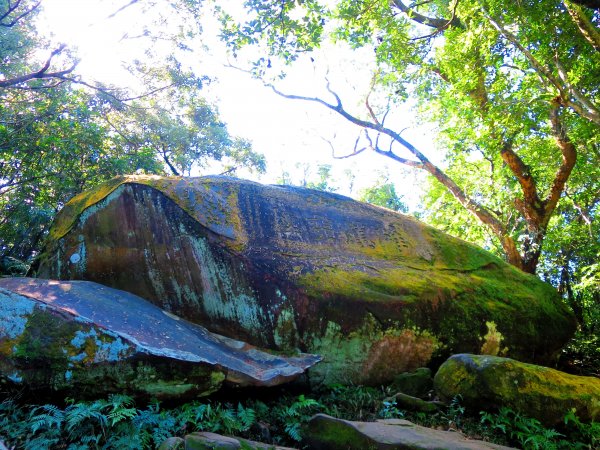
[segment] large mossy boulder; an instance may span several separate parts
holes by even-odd
[[[507,407],[530,417],[536,418],[545,425],[552,426],[561,422],[569,411],[574,408],[581,421],[598,421],[600,417],[600,379],[595,377],[587,377],[571,375],[554,369],[520,362],[512,359],[490,356],[459,354],[451,357],[440,367],[434,379],[436,392],[447,401],[459,395],[462,403],[474,409],[496,409],[500,407]]]
[[[479,248],[447,235],[412,218],[334,194],[294,187],[268,186],[227,177],[173,178],[127,176],[116,178],[74,198],[58,215],[37,268],[37,277],[90,280],[135,293],[169,311],[216,332],[261,346],[281,350],[298,350],[321,354],[325,360],[310,372],[313,379],[334,382],[376,383],[392,380],[397,373],[425,366],[433,359],[443,361],[451,354],[493,348],[526,361],[548,361],[574,332],[574,320],[551,286],[518,270]]]
[[[195,397],[212,393],[225,382],[243,386],[271,386],[291,380],[304,372],[306,368],[318,362],[319,358],[312,355],[299,355],[287,358],[262,351],[245,343],[211,333],[201,326],[183,320],[132,294],[85,281],[58,281],[22,278],[0,278],[0,379],[35,392],[84,397],[126,392],[140,397],[161,399]]]

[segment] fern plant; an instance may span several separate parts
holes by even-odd
[[[481,412],[481,423],[490,427],[509,437],[513,442],[517,443],[525,450],[541,450],[580,449],[580,450],[597,448],[598,441],[600,437],[600,427],[598,423],[584,424],[579,421],[574,411],[570,411],[565,418],[565,424],[570,425],[576,429],[567,436],[554,429],[544,427],[539,420],[525,416],[508,408],[502,407],[496,415],[488,412]]]
[[[501,444],[520,446],[526,450],[547,449],[591,450],[600,447],[600,423],[585,424],[580,421],[573,410],[568,413],[563,426],[557,430],[545,428],[537,421],[505,408],[494,414],[487,412],[481,413],[479,420],[470,416],[457,398],[443,411],[428,415],[399,410],[395,404],[384,400],[390,394],[384,389],[339,386],[328,390],[323,389],[317,398],[282,394],[275,401],[246,400],[235,405],[213,401],[192,402],[170,409],[163,408],[157,401],[142,408],[136,408],[133,399],[124,395],[115,395],[89,402],[77,402],[69,400],[64,408],[53,405],[32,406],[20,405],[18,399],[6,399],[0,403],[0,440],[12,449],[123,450],[142,450],[156,448],[170,436],[183,436],[193,431],[208,431],[239,436],[273,444],[293,445],[302,439],[302,427],[317,411],[352,420],[359,420],[403,416],[412,421],[430,426],[459,427],[461,431],[486,438]]]
[[[292,439],[298,442],[302,440],[301,431],[302,425],[308,421],[311,416],[315,413],[317,408],[322,406],[319,402],[313,399],[300,395],[290,406],[283,405],[275,409],[275,414],[279,421],[283,423],[285,433]]]

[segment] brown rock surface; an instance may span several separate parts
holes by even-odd
[[[226,177],[174,178],[131,176],[114,179],[71,200],[58,215],[37,270],[38,277],[91,280],[137,294],[167,310],[218,333],[267,348],[322,354],[325,360],[310,372],[313,379],[331,382],[377,383],[391,381],[399,372],[412,370],[460,352],[477,352],[492,340],[503,353],[526,361],[546,361],[556,353],[574,332],[574,320],[551,286],[520,271],[479,248],[448,236],[409,217],[333,194],[299,188],[265,185]]]
[[[243,450],[295,450],[288,447],[284,447],[247,440],[242,438],[225,436],[209,432],[195,432],[185,436],[185,450]]]
[[[380,420],[375,422],[353,422],[335,418],[322,414],[317,414],[311,419],[304,433],[305,439],[311,450],[416,450],[420,449],[433,450],[511,450],[507,447],[478,440],[469,440],[460,433],[435,430],[417,425],[405,420],[397,419]]]

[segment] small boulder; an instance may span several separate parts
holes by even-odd
[[[158,450],[184,450],[185,446],[185,442],[183,438],[177,437],[170,437],[161,443],[161,444],[158,448]]]
[[[68,392],[69,396],[88,397],[114,392],[125,392],[136,396],[162,398],[196,397],[217,391],[224,381],[238,385],[272,386],[291,380],[319,361],[319,357],[304,354],[288,357],[271,354],[244,343],[211,333],[201,326],[187,322],[132,294],[85,281],[59,281],[22,278],[0,278],[0,378],[7,382],[24,386],[36,391]]]
[[[225,436],[209,432],[195,432],[185,436],[185,450],[268,450],[296,450],[288,447],[282,447],[248,440],[236,437]]]
[[[575,407],[577,416],[583,421],[600,420],[600,378],[577,376],[549,368],[520,362],[512,359],[482,355],[460,354],[451,357],[440,367],[434,379],[435,389],[442,398],[448,400],[460,395],[462,404],[478,410],[507,407],[538,420],[547,426],[551,426],[561,422],[568,411]]]
[[[483,441],[466,439],[461,433],[435,430],[417,425],[405,420],[395,419],[379,420],[375,422],[355,422],[339,419],[323,414],[317,414],[311,418],[304,432],[305,439],[310,450],[363,450],[367,449],[380,450],[416,450],[420,449],[435,450],[507,450],[510,448]]]
[[[384,402],[394,402],[401,408],[406,410],[424,412],[428,413],[432,413],[437,412],[440,407],[445,406],[443,403],[435,401],[428,401],[399,392],[396,394],[385,399]]]

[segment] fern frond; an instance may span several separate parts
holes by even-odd
[[[239,426],[238,425],[239,431],[247,431],[255,423],[256,419],[256,412],[251,408],[246,408],[238,402],[237,415]]]
[[[61,409],[54,405],[46,404],[32,409],[29,421],[31,425],[30,426],[31,431],[35,433],[40,430],[53,428],[60,429],[64,420],[65,414]]]
[[[136,416],[138,412],[136,408],[123,408],[121,407],[112,411],[106,416],[110,422],[111,426],[113,426],[118,423],[124,420],[132,418]]]

